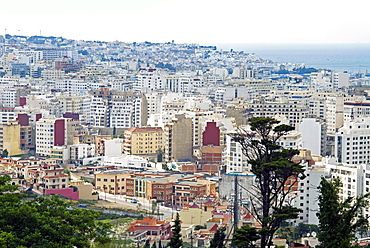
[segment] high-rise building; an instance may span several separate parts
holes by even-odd
[[[184,114],[178,114],[168,123],[164,127],[164,160],[168,162],[172,161],[183,160],[191,160],[193,155],[193,135],[192,118],[186,118]]]
[[[78,132],[79,122],[74,120],[70,118],[42,118],[36,122],[36,154],[42,156],[49,156],[53,146],[63,146],[73,144],[73,136],[79,133]]]
[[[129,155],[152,154],[156,154],[159,150],[163,150],[163,129],[160,127],[134,127],[125,131],[124,136],[124,153]]]
[[[345,122],[343,127],[339,128],[339,129],[335,136],[335,155],[337,158],[339,163],[355,164],[366,164],[370,163],[370,118],[361,118],[354,121],[349,122]]]

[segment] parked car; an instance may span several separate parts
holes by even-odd
[[[131,202],[132,203],[136,203],[139,202],[135,199],[132,199]]]

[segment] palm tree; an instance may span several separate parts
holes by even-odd
[[[105,194],[105,201],[106,199],[106,191],[107,187],[104,183],[103,187]]]

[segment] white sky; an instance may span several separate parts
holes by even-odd
[[[366,0],[311,0],[307,1],[291,0],[145,0],[106,0],[102,1],[90,0],[2,0],[0,6],[0,34],[4,34],[6,28],[8,34],[37,35],[41,34],[45,36],[60,36],[73,39],[137,42],[147,41],[154,42],[167,42],[173,40],[177,43],[194,43],[203,44],[230,43],[370,43],[370,16],[369,11],[370,3]]]

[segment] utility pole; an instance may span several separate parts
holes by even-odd
[[[239,214],[239,210],[238,193],[238,175],[235,175],[234,178],[235,178],[234,183],[235,183],[234,186],[234,204],[233,208],[234,212],[234,233],[236,230],[237,227],[238,229]]]
[[[191,229],[191,235],[190,233],[191,237],[190,235],[191,244],[191,248],[193,248],[193,238],[194,240],[193,234]]]

